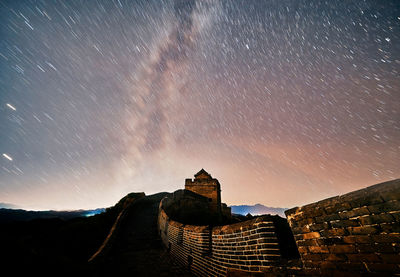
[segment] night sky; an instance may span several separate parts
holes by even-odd
[[[229,205],[262,203],[269,206],[288,207],[305,204],[395,178],[400,177],[400,6],[398,1],[260,1],[239,0],[223,1],[125,1],[29,1],[0,1],[0,202],[12,203],[28,209],[73,209],[111,206],[127,193],[143,191],[147,194],[184,188],[184,180],[203,168],[220,181],[222,188],[222,200]]]

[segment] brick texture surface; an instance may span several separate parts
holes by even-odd
[[[400,239],[400,224],[399,220],[400,206],[400,179],[376,185],[340,196],[334,197],[301,207],[296,207],[285,212],[293,232],[300,254],[303,265],[303,274],[330,276],[360,276],[392,276],[400,273],[400,255],[399,251]]]
[[[172,256],[181,264],[189,268],[196,276],[226,276],[229,269],[234,269],[249,273],[261,273],[270,270],[273,266],[277,264],[281,256],[275,231],[274,223],[266,216],[235,224],[217,227],[184,225],[169,219],[167,215],[162,208],[162,202],[161,200],[158,220],[159,232],[164,245],[166,246]]]

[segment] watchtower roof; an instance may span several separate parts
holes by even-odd
[[[195,179],[212,179],[212,176],[202,168],[199,172],[194,175]]]

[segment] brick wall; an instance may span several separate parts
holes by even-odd
[[[331,276],[335,275],[340,276],[351,275],[392,276],[400,273],[400,179],[376,185],[340,196],[334,197],[301,207],[296,207],[285,212],[294,235],[303,264],[303,274]]]
[[[270,270],[272,266],[277,264],[281,256],[273,222],[269,216],[259,217],[255,219],[235,224],[217,227],[201,226],[185,225],[169,219],[168,215],[162,209],[164,199],[160,204],[158,222],[159,232],[164,245],[166,246],[171,255],[179,261],[183,266],[190,267],[192,272],[198,276],[226,276],[228,268],[232,268],[237,269],[243,272],[266,272]]]

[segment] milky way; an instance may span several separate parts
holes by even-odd
[[[203,167],[221,182],[223,201],[229,204],[260,203],[271,206],[292,207],[350,191],[400,176],[400,12],[397,1],[142,1],[0,1],[0,202],[12,203],[29,209],[72,209],[110,206],[127,193],[137,191],[152,193],[183,188],[185,180]]]

